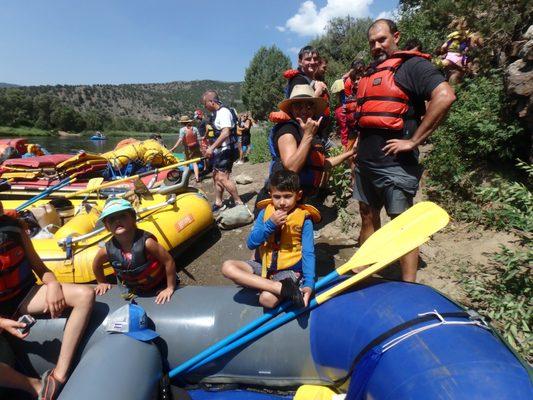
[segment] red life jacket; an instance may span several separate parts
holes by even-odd
[[[404,121],[406,114],[409,110],[410,100],[406,92],[395,83],[394,76],[397,70],[403,62],[412,57],[416,56],[431,59],[430,55],[421,53],[417,51],[398,51],[373,69],[359,81],[357,92],[357,102],[356,117],[360,128],[382,129],[386,130],[401,131],[404,126]]]
[[[159,285],[165,276],[165,271],[158,261],[146,256],[145,248],[146,240],[149,238],[156,239],[152,234],[140,229],[137,229],[131,251],[132,256],[130,260],[126,258],[117,240],[114,238],[105,243],[108,258],[118,277],[128,288],[144,291],[149,290]]]
[[[25,254],[22,239],[22,229],[18,222],[14,219],[5,215],[0,217],[0,301],[4,301],[13,298],[17,295],[25,288],[35,283],[35,281],[29,261]]]
[[[194,148],[199,146],[198,139],[196,134],[194,131],[193,127],[185,127],[186,131],[184,138],[184,144],[190,149]]]

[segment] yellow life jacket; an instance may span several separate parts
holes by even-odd
[[[314,223],[320,222],[321,217],[319,211],[313,206],[299,204],[287,217],[286,223],[282,226],[277,228],[275,232],[260,246],[259,250],[262,266],[262,277],[267,277],[268,272],[278,271],[288,269],[297,264],[302,259],[302,231],[304,222],[307,218],[311,218]],[[258,203],[257,207],[260,209],[265,208],[264,217],[264,223],[268,220],[275,211],[271,199],[267,199]]]

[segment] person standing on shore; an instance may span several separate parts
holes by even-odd
[[[237,151],[237,144],[236,133],[237,117],[233,110],[223,105],[219,98],[218,93],[213,90],[208,90],[203,94],[202,99],[204,105],[208,111],[212,112],[211,120],[210,124],[213,128],[214,132],[213,138],[209,138],[209,145],[205,152],[205,157],[211,158],[211,164],[213,168],[213,177],[215,196],[215,201],[213,205],[213,211],[220,211],[223,207],[223,196],[224,190],[228,192],[232,198],[235,205],[241,205],[243,203],[238,193],[236,185],[230,178],[233,165],[238,156]]]
[[[357,153],[354,198],[359,201],[362,223],[359,241],[360,245],[381,226],[380,215],[381,208],[385,207],[387,213],[392,219],[413,205],[413,199],[417,191],[422,170],[418,160],[418,146],[422,144],[440,124],[455,100],[454,91],[434,65],[429,60],[431,56],[414,51],[397,51],[400,34],[395,23],[387,19],[378,19],[370,27],[367,33],[371,52],[374,61],[358,84],[356,117],[360,132]],[[417,248],[400,259],[403,280],[412,282],[416,280],[419,253]],[[426,111],[425,100],[428,104]]]

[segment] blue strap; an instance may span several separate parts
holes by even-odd
[[[71,259],[73,257],[72,244],[72,236],[68,235],[65,240],[66,252],[66,257],[67,259]]]

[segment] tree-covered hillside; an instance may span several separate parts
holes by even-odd
[[[163,131],[168,130],[170,119],[183,114],[192,115],[193,111],[201,105],[201,95],[208,89],[216,90],[225,104],[241,109],[241,83],[224,82],[204,80],[203,81],[175,82],[156,84],[90,85],[71,86],[73,85],[36,86],[0,88],[0,125],[11,127],[33,127],[46,130],[56,129],[76,131],[102,129],[145,131]]]

